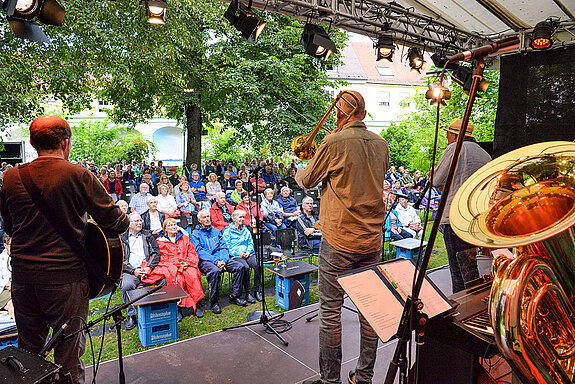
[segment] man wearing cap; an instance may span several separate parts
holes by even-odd
[[[491,160],[490,155],[478,145],[472,134],[474,128],[473,124],[469,122],[465,133],[465,137],[447,201],[440,223],[439,229],[443,234],[447,252],[451,275],[453,293],[459,292],[465,288],[462,272],[457,257],[458,252],[464,251],[475,248],[474,246],[465,242],[456,235],[450,226],[449,217],[449,212],[453,198],[460,186],[476,171]],[[437,166],[434,171],[434,186],[441,190],[445,187],[448,171],[462,123],[462,119],[455,119],[448,128],[444,128],[447,133],[448,146],[439,161]],[[472,273],[468,276],[468,280],[479,277],[476,260],[469,260]]]
[[[169,178],[169,180],[174,187],[179,184],[179,177],[177,174],[177,169],[175,168],[170,168],[170,172],[171,174]]]

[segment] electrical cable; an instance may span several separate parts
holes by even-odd
[[[107,319],[104,319],[104,321],[102,327],[102,337],[99,350],[98,357],[95,364],[93,365],[94,369],[93,378],[92,383],[95,384],[101,358],[102,354],[104,341],[106,330],[106,323]],[[108,312],[113,294],[115,292],[115,288],[114,288],[108,299],[108,301],[104,313]],[[88,334],[90,334],[88,327]],[[90,341],[92,344],[91,338],[90,336]]]

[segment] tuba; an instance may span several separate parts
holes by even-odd
[[[511,259],[504,256],[497,256],[493,262],[494,279],[490,295],[489,312],[496,342],[502,354],[525,383],[553,384],[558,383],[573,383],[575,379],[575,143],[554,141],[531,145],[507,153],[482,167],[463,184],[454,197],[450,212],[451,226],[460,238],[472,244],[490,248],[515,248],[515,257]]]

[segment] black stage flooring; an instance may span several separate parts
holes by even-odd
[[[286,384],[300,383],[304,380],[319,378],[318,351],[318,317],[309,322],[304,317],[294,323],[292,329],[281,334],[290,343],[286,348],[275,335],[267,334],[263,326],[259,325],[225,331],[219,331],[124,357],[124,366],[127,383],[137,384],[178,383],[211,383],[215,384],[232,383],[263,383]],[[342,314],[343,333],[342,338],[343,353],[342,366],[342,381],[347,384],[347,372],[355,368],[359,353],[359,321],[356,313],[343,309]],[[395,349],[396,342],[383,343],[380,341],[373,383],[382,383]],[[101,363],[97,377],[97,383],[118,383],[118,360]],[[440,269],[432,272],[429,276],[447,295],[451,294],[449,269]],[[291,321],[310,311],[318,308],[318,303],[284,313],[284,319]],[[86,383],[92,380],[92,367],[87,369]],[[345,304],[355,308],[348,298]]]

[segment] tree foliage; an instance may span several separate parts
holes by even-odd
[[[409,169],[418,169],[425,172],[430,169],[432,157],[435,134],[437,107],[429,105],[429,101],[424,98],[427,88],[420,90],[410,101],[416,106],[413,111],[405,114],[399,123],[393,123],[381,134],[390,144],[390,151],[391,165],[407,167]],[[494,128],[498,97],[499,71],[485,71],[485,79],[490,83],[486,93],[481,93],[475,100],[470,120],[474,126],[474,136],[479,141],[486,141],[493,140]],[[452,94],[450,100],[446,101],[447,105],[440,108],[439,124],[440,130],[438,137],[438,150],[436,161],[440,158],[447,145],[447,141],[442,127],[447,127],[454,119],[463,118],[468,98],[460,86],[452,82],[449,88]],[[430,84],[438,79],[429,78]]]
[[[2,68],[0,85],[11,85],[9,97],[0,90],[0,109],[6,111],[12,121],[26,122],[37,113],[42,100],[51,97],[62,100],[65,109],[71,113],[83,110],[94,96],[115,107],[108,113],[114,122],[132,125],[155,116],[178,119],[188,130],[188,150],[194,154],[188,160],[199,161],[202,125],[212,126],[219,124],[235,131],[235,139],[259,151],[263,142],[270,145],[273,153],[278,154],[286,150],[292,137],[309,131],[310,121],[317,120],[317,111],[324,111],[329,100],[326,88],[328,81],[322,64],[304,53],[299,40],[304,23],[284,15],[262,12],[268,23],[265,30],[255,44],[247,44],[223,16],[227,4],[214,0],[186,0],[170,2],[165,26],[146,24],[143,3],[131,0],[100,1],[68,0],[65,5],[67,10],[66,21],[62,27],[45,27],[53,41],[50,45],[23,41],[13,37],[5,21],[0,24],[0,60],[8,59],[8,65]],[[346,38],[344,33],[332,30],[331,35],[340,47]]]
[[[147,140],[137,131],[131,128],[113,124],[108,121],[97,121],[83,120],[78,125],[72,126],[73,134],[72,138],[73,144],[70,156],[70,160],[80,161],[84,159],[93,160],[99,164],[103,164],[109,162],[115,164],[125,160],[129,162],[133,160],[140,162],[146,159],[155,149],[153,143]]]

